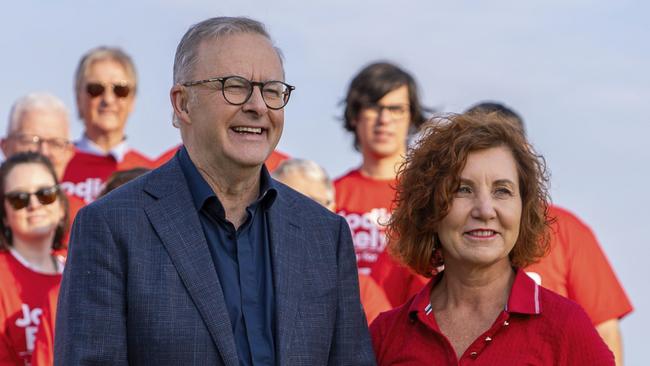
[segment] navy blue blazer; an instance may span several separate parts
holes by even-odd
[[[191,195],[178,161],[174,160],[126,185],[81,210],[76,218],[59,298],[55,337],[55,365],[217,365],[240,366],[221,287]],[[278,182],[272,181],[279,193],[268,214],[276,306],[276,352],[278,365],[375,365],[365,317],[360,304],[356,262],[349,228],[344,219]]]

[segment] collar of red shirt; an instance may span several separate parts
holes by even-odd
[[[528,314],[526,315],[540,314],[542,310],[539,299],[539,286],[523,270],[515,269],[516,274],[509,296],[505,311],[511,313]],[[431,311],[431,306],[429,297],[432,287],[441,280],[444,270],[431,279],[427,285],[416,295],[408,310],[408,314],[412,319],[416,317],[418,312],[423,312],[427,316]]]

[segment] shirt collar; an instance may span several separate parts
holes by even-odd
[[[199,211],[203,206],[205,201],[213,197],[215,198],[220,211],[223,212],[223,207],[217,196],[198,170],[192,161],[185,147],[183,145],[178,154],[180,165],[188,184],[195,208]],[[277,190],[273,185],[273,181],[266,167],[263,165],[261,170],[260,193],[258,197],[250,206],[253,206],[261,203],[266,210],[274,203],[277,194]]]
[[[522,270],[516,269],[516,273],[506,306],[505,311],[510,313],[529,314],[541,314],[541,307],[539,298],[540,294],[540,287]],[[429,281],[429,282],[415,297],[408,310],[408,314],[413,317],[419,312],[423,312],[427,316],[431,311],[430,296],[431,290],[441,279],[445,272],[441,271]]]
[[[125,156],[129,152],[129,147],[127,143],[125,138],[118,144],[111,148],[107,154],[103,151],[104,150],[92,141],[84,134],[81,139],[77,140],[75,143],[75,147],[80,151],[94,155],[105,156],[109,155],[113,157],[118,163],[123,161]]]

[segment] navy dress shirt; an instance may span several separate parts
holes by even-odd
[[[260,193],[256,201],[246,208],[247,216],[243,224],[237,229],[226,218],[223,206],[211,188],[203,178],[184,147],[178,153],[181,168],[188,183],[221,285],[232,328],[239,359],[241,365],[275,365],[275,347],[274,343],[275,325],[275,307],[267,211],[274,202],[277,192],[271,185],[271,177],[264,166],[261,173]]]

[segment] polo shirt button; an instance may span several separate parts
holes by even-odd
[[[508,321],[504,321],[503,326],[508,326],[509,324],[509,322]]]
[[[485,342],[489,342],[492,341],[492,338],[488,336],[485,338]]]
[[[471,351],[470,356],[472,359],[476,359],[478,355],[478,353],[476,352],[472,352]]]

